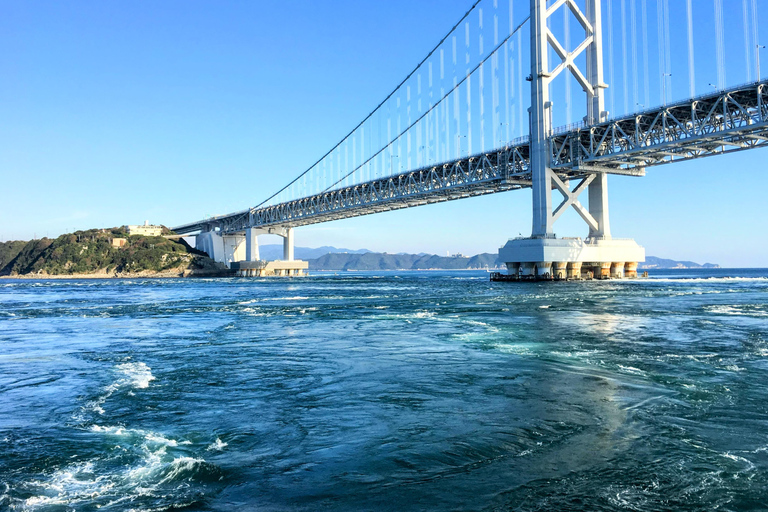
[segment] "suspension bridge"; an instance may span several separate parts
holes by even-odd
[[[305,171],[256,206],[227,215],[211,217],[172,228],[179,234],[197,233],[197,248],[253,276],[258,267],[258,234],[276,234],[284,237],[284,261],[293,262],[293,231],[295,227],[439,202],[526,188],[533,194],[532,236],[510,240],[499,252],[512,278],[633,277],[645,251],[632,240],[613,238],[609,227],[608,175],[644,176],[648,167],[761,147],[768,142],[768,82],[760,76],[759,14],[756,0],[708,0],[671,3],[666,0],[531,0],[524,10],[521,1],[477,0],[409,75],[345,137]],[[569,208],[574,208],[590,231],[586,238],[556,238],[552,224]],[[305,265],[283,264],[278,272],[300,273]],[[688,21],[671,30],[670,16]],[[578,199],[587,191],[587,207]],[[581,92],[587,101],[572,101]],[[555,204],[553,191],[563,199]]]

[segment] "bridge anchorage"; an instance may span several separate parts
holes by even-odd
[[[507,265],[508,275],[494,274],[492,280],[576,279],[637,277],[637,263],[645,260],[645,250],[631,239],[614,239],[611,235],[609,221],[607,175],[618,170],[596,164],[555,166],[565,148],[569,151],[572,161],[577,144],[564,148],[571,140],[553,137],[549,84],[561,73],[570,72],[584,90],[587,100],[586,126],[591,126],[605,122],[608,116],[604,106],[604,90],[601,27],[601,0],[587,0],[584,13],[573,0],[560,0],[547,8],[547,0],[531,0],[531,57],[530,168],[532,183],[533,224],[531,237],[511,239],[499,252],[499,258]],[[584,31],[584,40],[570,52],[563,47],[549,28],[546,21],[560,9],[570,9]],[[589,228],[588,238],[556,238],[552,225],[569,207],[573,207]],[[582,170],[582,175],[572,189],[570,176],[562,171]],[[561,60],[552,70],[548,58],[550,46]],[[582,53],[586,54],[586,74],[579,69],[575,61]],[[552,190],[557,190],[564,198],[553,211]],[[588,195],[588,209],[580,203],[579,197],[585,190]],[[645,173],[643,168],[634,170],[638,174]]]

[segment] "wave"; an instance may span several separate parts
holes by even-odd
[[[663,282],[680,283],[694,283],[698,282],[707,283],[716,283],[721,282],[725,283],[740,282],[759,282],[768,283],[768,277],[760,276],[755,277],[698,277],[694,278],[684,277],[676,278],[658,277],[660,278],[653,277],[638,279],[629,279],[621,280],[620,283],[645,284],[650,284]]]
[[[85,403],[81,410],[87,411],[90,410],[102,415],[105,413],[103,406],[106,401],[116,392],[123,387],[128,386],[138,389],[143,389],[148,387],[150,382],[156,379],[151,372],[151,368],[142,362],[129,362],[117,365],[115,369],[124,375],[116,381],[105,387],[103,394]],[[82,421],[82,417],[75,418]]]
[[[732,316],[746,316],[763,318],[764,317],[768,317],[768,307],[760,304],[746,304],[742,305],[719,305],[705,306],[704,310],[710,313]]]
[[[115,454],[93,460],[66,465],[42,479],[25,482],[24,490],[33,495],[20,503],[22,510],[37,510],[55,506],[62,506],[68,509],[97,508],[128,502],[135,506],[143,501],[150,501],[161,509],[171,508],[194,501],[197,494],[190,482],[212,482],[221,477],[221,470],[201,458],[170,452],[171,448],[182,444],[156,433],[113,427],[92,427],[91,431],[127,437]],[[126,458],[125,451],[135,455],[133,463],[121,464]],[[138,436],[139,442],[134,444],[129,440],[133,436]]]
[[[222,451],[227,445],[228,447],[228,443],[221,441],[221,439],[217,437],[216,441],[210,445],[205,449],[208,451]]]
[[[151,369],[144,362],[139,362],[137,363],[124,363],[117,366],[117,369],[123,373],[129,379],[129,383],[134,387],[139,388],[147,388],[150,382],[156,378],[151,374]]]

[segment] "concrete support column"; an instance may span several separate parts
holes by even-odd
[[[534,271],[535,267],[534,263],[524,262],[520,264],[520,276],[526,278],[534,278]]]
[[[547,277],[547,274],[550,278],[552,275],[552,262],[537,262],[536,264],[538,277]]]
[[[601,23],[601,2],[597,0],[586,0],[586,16],[589,22],[593,27],[593,42],[586,50],[588,79],[593,91],[587,93],[587,114],[589,125],[601,122],[608,116],[604,109],[604,89],[608,87],[603,80],[602,30]],[[597,221],[598,229],[590,228],[589,237],[594,238],[611,239],[608,217],[608,199],[607,174],[600,172],[590,184],[588,190],[588,210],[592,217]]]
[[[620,279],[624,277],[624,272],[625,262],[612,262],[610,270],[610,277],[616,279]]]
[[[229,267],[232,262],[245,261],[245,244],[243,243],[245,238],[243,235],[234,234],[228,235],[226,234],[222,236],[224,251],[224,262]]]
[[[594,229],[590,228],[589,238],[611,239],[608,211],[608,198],[607,173],[598,173],[588,187],[588,209],[591,216],[597,221],[598,229]]]
[[[568,279],[575,279],[577,280],[582,278],[581,272],[582,264],[581,262],[568,262],[567,267],[567,272]]]
[[[246,246],[246,261],[257,261],[260,259],[258,242],[258,238],[256,230],[252,228],[247,228],[245,236]]]
[[[294,247],[293,228],[288,227],[290,228],[286,228],[286,234],[283,241],[283,259],[287,261],[294,261]]]
[[[583,279],[600,279],[601,275],[601,268],[600,263],[589,262],[582,265],[581,271]]]
[[[567,262],[555,262],[553,265],[553,277],[556,279],[565,279],[568,277],[567,268]]]
[[[517,275],[519,272],[520,267],[520,263],[514,262],[508,262],[507,264],[506,262],[507,269],[507,273],[510,275]]]
[[[530,4],[531,22],[531,106],[529,110],[530,116],[530,168],[532,176],[532,196],[533,202],[532,237],[548,238],[554,236],[551,191],[552,185],[548,136],[551,134],[551,103],[549,99],[550,70],[548,61],[547,18],[547,0],[531,0]]]
[[[638,262],[626,262],[624,268],[624,273],[625,277],[630,278],[637,278],[637,272]]]

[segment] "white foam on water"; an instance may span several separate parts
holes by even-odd
[[[208,446],[206,450],[209,451],[222,451],[227,445],[228,447],[228,443],[224,442],[222,442],[220,438],[217,438],[215,442]]]
[[[121,436],[130,434],[134,431],[124,429],[123,427],[117,426],[108,426],[92,425],[90,428],[91,431],[96,432],[101,432]]]
[[[647,373],[646,372],[640,369],[634,367],[621,365],[617,366],[624,371],[633,374],[640,375],[644,375]]]
[[[198,470],[205,459],[168,453],[180,444],[192,444],[188,441],[180,442],[155,432],[116,426],[91,425],[90,431],[121,438],[119,448],[120,457],[125,457],[126,450],[139,456],[133,464],[112,466],[117,461],[108,455],[92,461],[74,463],[61,468],[43,478],[26,482],[23,487],[34,495],[21,503],[23,510],[45,509],[52,506],[59,506],[74,510],[87,507],[111,506],[126,501],[131,502],[140,497],[167,494],[167,485],[177,479],[184,479],[188,473]],[[176,507],[178,503],[169,503],[169,507]],[[188,487],[188,482],[184,482],[183,486]]]
[[[768,277],[718,277],[696,278],[662,278],[648,277],[650,278],[634,279],[628,279],[620,281],[623,284],[642,284],[665,283],[694,283],[698,282],[707,283],[712,283],[747,282],[768,282]]]
[[[244,308],[240,311],[243,313],[247,313],[249,315],[247,316],[255,317],[259,317],[272,316],[272,314],[267,312],[262,311],[253,308],[247,307],[248,308]]]
[[[24,502],[24,510],[30,510],[57,505],[73,505],[89,501],[97,497],[102,496],[115,488],[115,482],[107,475],[96,476],[93,462],[86,462],[74,464],[58,470],[51,474],[49,478],[43,481],[34,481],[30,484],[39,490],[40,494],[27,498]]]
[[[184,445],[193,444],[189,441],[179,441],[165,437],[161,434],[140,429],[132,429],[121,426],[112,426],[90,425],[90,431],[95,432],[118,436],[135,436],[143,439],[142,447],[147,447],[160,445],[166,447],[176,447],[180,445]]]
[[[706,306],[704,309],[709,312],[722,315],[737,316],[768,317],[768,311],[754,309],[757,305],[718,305],[714,306]]]
[[[721,456],[740,463],[745,465],[746,467],[739,472],[749,472],[755,469],[755,464],[749,460],[741,456],[733,454],[729,452],[725,452],[720,454]]]
[[[124,363],[117,366],[117,369],[123,373],[129,379],[129,383],[134,387],[139,388],[147,388],[150,382],[156,378],[151,374],[151,369],[144,362],[138,362],[136,363]]]
[[[538,355],[535,349],[537,345],[529,342],[525,342],[523,343],[500,343],[492,344],[493,348],[503,353],[506,353],[518,355]]]
[[[188,472],[195,470],[199,464],[206,463],[203,459],[184,456],[173,459],[168,468],[168,472],[164,478],[157,483],[162,484],[171,481]]]
[[[151,368],[142,362],[131,362],[119,364],[115,368],[124,375],[113,383],[107,386],[103,390],[103,394],[85,403],[81,410],[95,412],[102,416],[105,412],[103,405],[116,391],[125,386],[130,386],[137,389],[143,389],[148,387],[150,382],[155,379],[151,372]],[[83,416],[77,413],[74,417],[77,421],[83,421]]]
[[[149,432],[151,433],[145,434],[145,439],[150,443],[160,444],[166,446],[175,447],[179,445],[178,441],[171,439],[169,439],[161,435]]]

